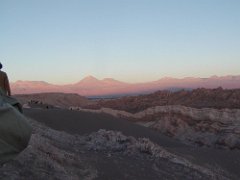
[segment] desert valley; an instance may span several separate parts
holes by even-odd
[[[213,89],[201,88],[191,90],[187,87],[186,90],[161,90],[148,94],[102,98],[90,98],[71,93],[56,92],[25,94],[14,95],[23,106],[24,114],[34,130],[28,147],[13,160],[3,165],[0,170],[0,179],[27,179],[47,179],[51,178],[64,179],[172,179],[239,179],[240,155],[240,90],[217,88]]]
[[[77,0],[0,0],[0,7],[0,170],[0,180],[240,180],[240,0],[235,0],[169,0],[93,0],[89,1]]]

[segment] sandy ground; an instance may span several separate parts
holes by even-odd
[[[122,119],[112,117],[112,116],[104,114],[98,114],[66,110],[52,109],[45,110],[43,109],[24,109],[24,114],[27,116],[45,124],[50,127],[56,130],[64,131],[71,134],[80,134],[80,135],[97,131],[100,129],[113,130],[121,131],[124,134],[128,136],[132,136],[136,138],[140,137],[144,137],[149,138],[152,142],[156,143],[174,153],[182,156],[197,164],[204,166],[213,166],[217,168],[220,168],[236,177],[234,178],[239,180],[240,176],[240,151],[221,150],[188,146],[181,143],[168,137],[162,135],[152,130],[127,121]],[[105,163],[99,163],[95,162],[97,167],[97,165],[102,166],[101,168],[109,168],[108,164],[107,166],[108,161],[105,161]],[[111,166],[112,170],[115,169]]]

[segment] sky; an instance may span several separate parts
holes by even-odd
[[[234,0],[20,0],[0,0],[0,61],[4,66],[3,71],[7,72],[11,83],[20,80],[29,80],[44,81],[56,84],[65,84],[78,82],[86,76],[91,75],[99,79],[112,78],[127,82],[143,82],[156,80],[165,77],[181,78],[186,77],[208,77],[214,75],[222,76],[229,75],[240,75],[240,0]]]

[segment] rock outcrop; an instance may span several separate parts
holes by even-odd
[[[19,103],[14,99],[10,97],[0,96],[0,165],[5,162],[12,159],[27,147],[29,140],[31,136],[31,128],[29,124],[28,124],[25,116],[17,110],[14,106],[19,105]]]
[[[70,180],[79,179],[157,179],[161,178],[166,179],[231,179],[230,175],[221,171],[222,170],[197,165],[177,155],[171,153],[165,149],[153,143],[147,139],[137,139],[125,136],[120,132],[101,130],[84,136],[74,135],[70,135],[66,133],[53,130],[32,120],[29,120],[34,130],[30,143],[26,150],[22,153],[14,160],[0,167],[0,179],[24,180],[29,179],[72,179]],[[111,174],[114,165],[120,171]]]
[[[103,108],[99,110],[83,109],[79,109],[77,110],[98,113],[105,113],[110,114],[116,117],[124,118],[138,123],[144,126],[152,128],[162,133],[167,135],[181,140],[187,143],[196,144],[202,146],[236,149],[240,149],[240,109],[220,109],[222,110],[207,108],[199,109],[182,106],[156,106],[134,114],[128,112],[110,109],[108,108]]]

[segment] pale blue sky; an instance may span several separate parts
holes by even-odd
[[[167,76],[182,78],[187,76],[200,77],[207,77],[213,75],[240,75],[240,0],[234,0],[83,0],[0,0],[0,61],[4,64],[4,69],[9,75],[10,81],[23,80],[41,80],[57,84],[73,83],[90,74],[100,79],[107,77],[129,82],[140,82],[154,80]]]

